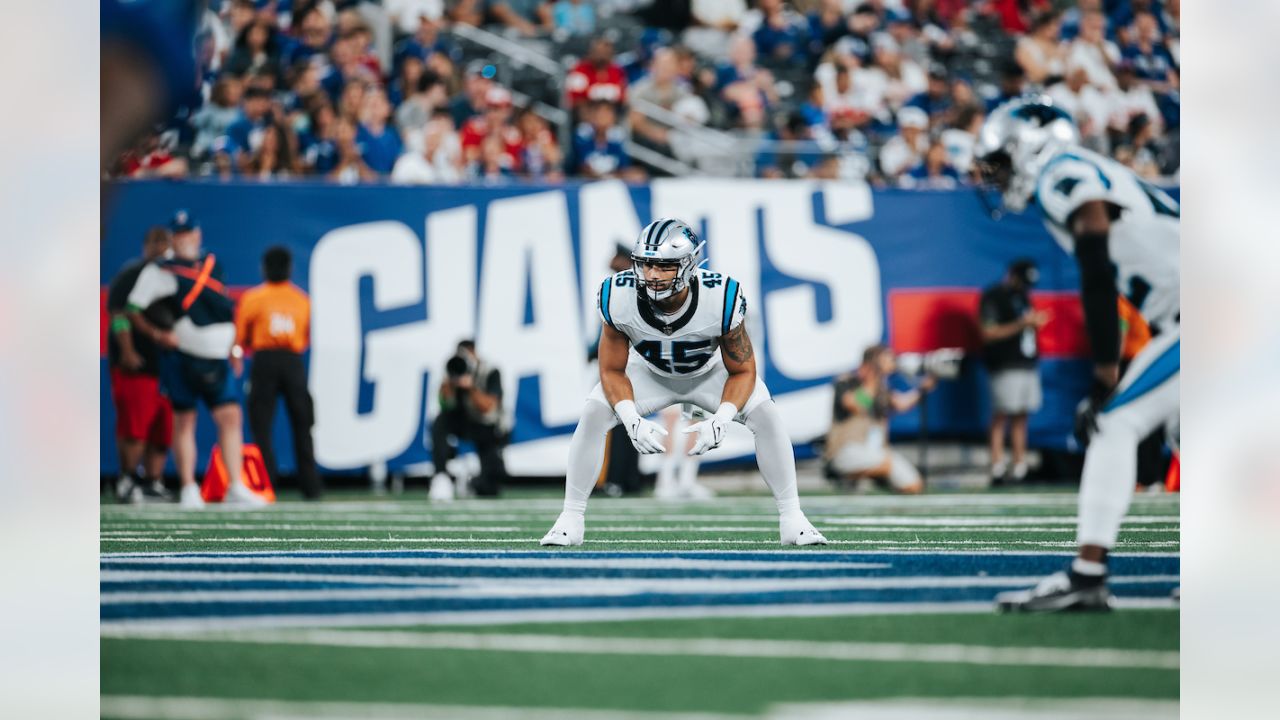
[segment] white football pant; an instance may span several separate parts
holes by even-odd
[[[1137,469],[1136,449],[1140,441],[1162,424],[1177,423],[1180,404],[1180,353],[1179,330],[1177,326],[1155,337],[1138,355],[1127,369],[1111,398],[1097,418],[1097,428],[1088,445],[1080,488],[1078,538],[1079,544],[1112,548],[1135,489]]]

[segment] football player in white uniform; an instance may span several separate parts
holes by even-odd
[[[1088,441],[1079,497],[1078,554],[1068,569],[1050,576],[1031,589],[997,595],[998,608],[1013,611],[1051,611],[1071,609],[1110,609],[1112,602],[1107,586],[1107,555],[1113,546],[1136,484],[1136,448],[1141,439],[1166,422],[1176,426],[1179,408],[1179,203],[1117,162],[1078,146],[1078,133],[1068,114],[1044,96],[1028,96],[1007,102],[992,113],[981,130],[975,153],[985,180],[1000,190],[1004,206],[1018,212],[1033,200],[1041,208],[1047,228],[1061,247],[1076,258],[1081,278],[1081,299],[1093,357],[1093,387],[1077,418],[1077,435]],[[1118,296],[1135,306],[1152,330],[1153,338],[1120,377],[1118,370],[1120,339]]]
[[[571,443],[563,511],[541,545],[581,545],[584,537],[584,517],[587,501],[602,465],[606,431],[621,421],[638,452],[648,454],[663,453],[666,429],[644,417],[676,403],[690,403],[713,414],[684,430],[697,438],[689,454],[700,455],[722,444],[728,422],[741,421],[754,433],[758,467],[776,499],[782,545],[823,544],[826,540],[803,515],[798,498],[793,450],[780,415],[757,372],[752,345],[745,328],[746,302],[737,280],[698,268],[703,244],[689,226],[675,218],[662,218],[647,225],[638,236],[632,251],[633,268],[604,279],[596,301],[603,324],[599,350],[600,381],[590,393]]]

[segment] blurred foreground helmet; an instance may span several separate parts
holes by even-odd
[[[631,256],[638,287],[643,288],[648,298],[652,300],[661,300],[677,294],[689,285],[701,262],[699,258],[704,244],[687,224],[675,218],[659,218],[642,229],[632,249]],[[655,286],[646,281],[641,264],[669,265],[678,269],[676,276],[671,282]]]
[[[1051,156],[1060,149],[1079,142],[1079,133],[1069,114],[1045,95],[1025,95],[1000,105],[988,117],[981,128],[974,151],[975,160],[981,176],[980,195],[994,217],[1002,213],[1000,205],[990,202],[990,194],[999,192],[1004,209],[1014,212],[1023,210],[1034,193],[1037,177]]]

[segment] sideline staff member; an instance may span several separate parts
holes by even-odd
[[[291,282],[292,256],[287,247],[275,246],[263,253],[262,268],[265,282],[247,291],[240,300],[236,315],[236,338],[239,345],[253,354],[248,393],[248,409],[251,431],[261,451],[271,480],[278,483],[278,471],[272,438],[274,415],[278,397],[283,396],[292,431],[297,474],[305,498],[318,500],[322,489],[316,467],[311,431],[314,420],[312,399],[308,391],[306,370],[302,357],[309,344],[310,304],[307,294]]]
[[[1042,399],[1038,362],[1037,334],[1050,318],[1047,314],[1032,307],[1029,291],[1039,280],[1038,269],[1031,259],[1019,259],[1010,264],[1003,281],[986,289],[981,296],[979,314],[981,335],[984,343],[984,358],[990,377],[993,413],[989,434],[992,484],[1003,484],[1007,474],[1012,481],[1021,482],[1027,474],[1026,454],[1029,416],[1040,410]],[[1004,437],[1007,426],[1012,446],[1012,469],[1004,457]]]
[[[234,348],[233,302],[222,280],[222,269],[213,254],[204,251],[200,227],[185,210],[178,210],[171,223],[173,257],[158,259],[144,267],[128,296],[126,310],[131,323],[165,350],[160,359],[160,384],[174,411],[173,452],[182,487],[179,502],[183,507],[199,508],[205,505],[194,475],[197,457],[196,434],[196,407],[202,401],[209,410],[218,432],[218,439],[229,481],[224,503],[251,506],[265,505],[265,501],[242,484],[242,417],[238,387],[232,374]],[[172,329],[161,330],[144,314],[159,302],[175,320]]]
[[[168,398],[161,393],[159,382],[160,349],[150,337],[130,323],[126,310],[128,297],[145,265],[163,257],[170,249],[171,239],[169,231],[164,226],[155,226],[148,230],[144,241],[142,257],[129,262],[111,281],[106,305],[111,317],[108,351],[112,395],[116,412],[116,437],[120,463],[120,472],[116,487],[117,497],[123,502],[168,501],[173,499],[164,487],[162,478],[172,437],[172,410]],[[136,475],[140,462],[145,472],[140,480]]]

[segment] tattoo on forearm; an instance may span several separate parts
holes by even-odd
[[[753,349],[750,339],[745,330],[745,324],[741,324],[721,338],[721,346],[724,353],[735,362],[741,363],[750,360],[753,356]]]

